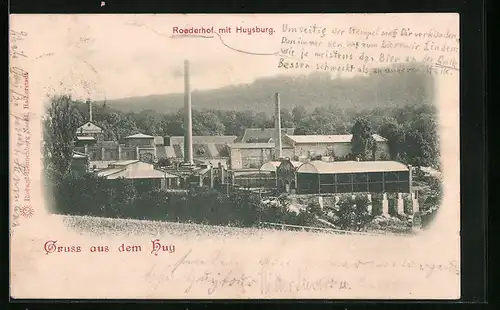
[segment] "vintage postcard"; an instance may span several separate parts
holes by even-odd
[[[86,298],[165,299],[460,299],[459,42],[459,14],[400,14],[104,15],[10,15],[10,275],[12,299],[82,299]]]

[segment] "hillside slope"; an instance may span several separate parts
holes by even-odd
[[[402,106],[432,102],[433,96],[433,80],[430,76],[423,74],[404,74],[382,75],[341,79],[332,79],[327,75],[317,73],[307,76],[295,77],[281,76],[258,79],[251,84],[229,86],[214,90],[200,91],[193,91],[192,96],[193,109],[201,109],[234,110],[238,111],[251,110],[272,114],[274,108],[272,96],[275,92],[280,92],[282,108],[290,110],[297,106],[303,106],[311,109],[318,107],[334,105],[343,109],[360,109]],[[162,113],[168,113],[176,111],[183,107],[183,93],[177,94],[156,95],[141,97],[133,97],[106,101],[108,106],[125,112],[137,112],[142,110],[149,109]]]

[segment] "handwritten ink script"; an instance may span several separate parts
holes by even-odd
[[[319,24],[305,25],[295,25],[283,23],[280,30],[281,42],[280,56],[277,64],[278,68],[285,70],[296,69],[308,69],[339,74],[389,74],[422,73],[434,75],[452,75],[459,69],[458,59],[459,39],[457,34],[449,30],[442,31],[434,29],[414,29],[407,27],[394,28],[382,27],[364,28],[352,26],[344,27],[327,27]]]
[[[31,208],[30,203],[31,198],[30,193],[31,184],[30,175],[30,143],[31,139],[30,126],[30,116],[29,111],[30,107],[29,94],[29,74],[25,68],[24,63],[28,57],[23,49],[23,42],[28,36],[27,32],[10,30],[10,61],[11,63],[9,72],[10,82],[10,104],[9,108],[10,114],[12,135],[11,136],[11,166],[12,168],[10,176],[11,180],[11,189],[13,209],[13,215],[11,227],[15,227],[19,225],[19,218],[22,208]]]
[[[334,292],[349,291],[361,288],[373,288],[377,286],[377,282],[371,283],[365,276],[376,270],[386,273],[413,271],[417,272],[427,279],[439,273],[446,273],[452,276],[458,276],[459,272],[458,264],[455,260],[444,264],[421,263],[414,261],[375,261],[371,260],[363,261],[326,261],[324,266],[328,266],[327,270],[315,270],[314,265],[306,266],[287,261],[263,259],[253,264],[255,268],[251,268],[248,264],[243,264],[219,253],[212,258],[202,259],[192,257],[193,250],[189,250],[173,263],[169,264],[167,268],[161,267],[157,264],[153,265],[145,275],[146,280],[153,284],[156,289],[171,282],[177,283],[185,294],[197,291],[211,296],[222,290],[235,290],[239,294],[245,294],[249,291],[258,292],[262,294],[308,292]],[[254,272],[246,271],[250,268]]]

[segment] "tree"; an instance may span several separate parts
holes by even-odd
[[[305,118],[299,122],[295,130],[294,134],[299,135],[329,135],[337,133],[337,128],[341,125],[336,117],[329,114],[314,114]]]
[[[113,205],[113,213],[118,217],[122,217],[133,207],[133,203],[138,194],[137,190],[133,183],[130,179],[118,178],[117,180],[113,180],[113,184],[116,191],[116,198]]]
[[[295,125],[292,113],[289,110],[285,109],[281,109],[280,113],[281,127],[284,128],[293,128]],[[273,123],[275,117],[273,115]]]
[[[214,112],[208,111],[202,111],[200,112],[195,110],[193,113],[193,134],[195,135],[208,136],[212,136],[223,135],[225,131],[225,127],[223,123],[219,120],[218,116]]]
[[[307,110],[302,106],[297,106],[292,109],[292,116],[294,124],[297,124],[304,119],[307,115]]]
[[[374,154],[376,150],[376,144],[374,139],[372,135],[372,130],[369,121],[364,118],[360,117],[356,119],[355,123],[352,128],[351,132],[352,136],[351,145],[353,155],[362,159],[366,159],[370,157],[370,153],[371,151],[371,156],[374,160]]]
[[[50,106],[47,111],[46,117],[44,121],[44,130],[43,134],[44,138],[44,155],[46,171],[50,171],[49,179],[50,178],[57,183],[69,173],[73,154],[73,143],[76,136],[77,128],[82,124],[83,120],[70,96],[66,95],[61,96],[55,96],[50,98]]]
[[[392,117],[385,117],[381,122],[379,129],[380,134],[388,140],[389,151],[391,159],[396,160],[404,157],[405,149],[405,130],[404,126],[400,125],[396,119]]]
[[[346,230],[354,230],[359,231],[364,228],[366,224],[370,222],[373,217],[368,210],[369,201],[366,196],[356,195],[355,200],[347,196],[341,198],[338,203],[339,209],[338,214],[338,221],[337,225]]]

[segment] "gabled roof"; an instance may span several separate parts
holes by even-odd
[[[122,167],[139,162],[139,160],[122,160],[118,161],[114,161],[110,163],[109,164],[110,167]]]
[[[269,161],[271,162],[267,162],[262,165],[259,170],[265,172],[276,172],[277,169],[281,163],[282,162],[276,161]]]
[[[123,169],[120,171],[118,171],[107,176],[108,179],[117,179],[121,178],[130,179],[155,179],[174,178],[178,178],[178,177],[172,174],[163,171],[152,169],[154,170],[150,170],[142,171],[141,170],[130,173]]]
[[[297,171],[299,173],[330,174],[351,173],[385,172],[391,172],[408,171],[408,167],[401,163],[393,161],[343,161],[333,162],[313,161],[311,162],[302,164]]]
[[[91,136],[76,136],[76,139],[80,141],[92,141],[96,140],[95,137]]]
[[[229,157],[226,144],[204,143],[193,143],[193,158],[210,158]],[[183,144],[174,144],[170,146],[156,145],[157,158],[183,158],[184,154],[184,149]]]
[[[237,138],[237,136],[193,136],[192,139],[192,143],[195,144],[211,143],[218,144],[229,144],[234,142]],[[184,136],[171,136],[170,139],[170,143],[171,145],[178,144],[183,144],[184,142]]]
[[[269,142],[269,138],[275,141],[277,139],[276,130],[275,128],[247,128],[244,133],[242,139],[241,137],[241,142],[246,143],[253,143],[267,141],[265,142]],[[286,134],[293,135],[295,128],[281,128],[282,134]]]
[[[114,160],[108,161],[95,160],[97,161],[91,161],[90,160],[89,165],[92,169],[95,165],[95,167],[97,170],[101,170],[109,167],[109,163],[110,164],[117,161]]]
[[[296,143],[350,143],[353,135],[349,135],[287,135],[287,137]],[[378,142],[383,142],[388,140],[377,134],[373,134],[372,137]]]
[[[136,134],[125,137],[125,139],[154,139],[154,137],[152,136],[140,133]]]
[[[87,154],[75,151],[73,151],[73,153],[72,158],[75,159],[87,159],[90,157]]]
[[[235,143],[229,146],[229,147],[233,149],[274,149],[275,147],[275,143]],[[284,149],[288,148],[292,148],[292,146],[286,144],[282,144],[282,148]]]
[[[94,124],[90,122],[88,122],[77,128],[77,134],[80,133],[102,133],[103,131],[101,128]]]
[[[280,166],[284,163],[289,163],[295,168],[296,168],[302,165],[303,163],[298,161],[284,160],[282,161],[271,161],[266,163],[261,166],[260,171],[269,172],[275,172],[278,168]]]

